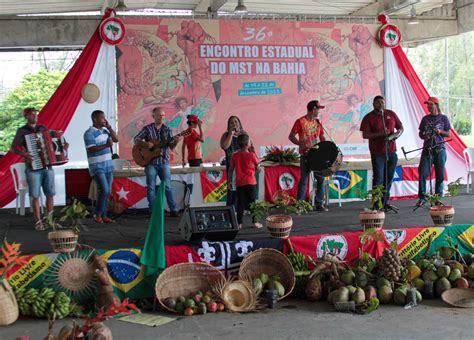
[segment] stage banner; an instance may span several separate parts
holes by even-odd
[[[404,199],[409,199],[418,198],[418,188],[419,176],[418,167],[408,166],[397,166],[395,172],[390,193],[391,199],[395,200]],[[435,172],[433,166],[431,173],[431,185],[429,176],[426,182],[426,187],[429,192],[430,187],[435,188],[435,183],[436,179]],[[444,176],[445,180],[444,183],[446,189],[448,181],[448,173],[445,167]]]
[[[222,171],[213,170],[211,171],[204,171],[200,173],[201,185],[202,192],[203,198],[203,202],[205,203],[226,202],[227,196],[227,180],[226,171],[222,170]]]
[[[362,232],[358,231],[355,232],[347,232],[335,234],[321,234],[317,235],[295,236],[290,237],[291,243],[295,252],[300,252],[313,258],[321,258],[326,252],[336,256],[341,260],[351,263],[359,258],[359,250],[362,246],[359,237]]]
[[[333,179],[337,179],[339,182],[341,197],[341,199],[354,199],[361,198],[357,190],[362,190],[363,192],[367,192],[368,185],[368,181],[367,177],[368,171],[366,170],[352,170],[350,171],[337,171],[332,177]],[[336,186],[332,182],[329,185],[329,195],[330,199],[338,199],[338,191]]]
[[[110,198],[113,203],[113,206],[118,210],[123,209],[123,210],[127,209],[131,207],[140,208],[148,208],[146,182],[146,178],[143,176],[136,176],[138,177],[115,178],[113,179]]]
[[[266,202],[273,202],[276,194],[277,194],[281,191],[285,191],[289,193],[293,198],[297,198],[298,186],[300,178],[300,167],[287,165],[280,165],[276,166],[271,166],[265,167],[264,175],[265,185],[265,194],[264,198]],[[306,197],[310,196],[309,195],[308,189],[309,187],[309,178],[306,191]]]
[[[203,20],[166,18],[123,18],[127,33],[122,43],[117,46],[117,87],[118,125],[121,158],[130,159],[134,136],[146,125],[152,122],[151,111],[159,105],[165,112],[166,123],[176,133],[186,129],[186,116],[192,113],[202,120],[205,140],[202,145],[204,161],[217,162],[223,155],[219,140],[226,130],[229,116],[239,116],[244,129],[251,137],[256,150],[272,145],[287,145],[289,132],[296,119],[306,114],[306,103],[317,98],[327,107],[320,112],[320,118],[328,133],[348,156],[368,156],[368,150],[359,131],[361,119],[372,110],[373,97],[383,92],[384,72],[383,50],[375,40],[378,24],[365,24],[244,20]],[[176,148],[173,160],[180,161],[181,148]]]

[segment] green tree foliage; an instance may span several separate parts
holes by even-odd
[[[431,95],[436,96],[440,98],[442,111],[450,117],[455,129],[461,134],[469,134],[471,130],[471,120],[470,115],[474,107],[474,62],[474,32],[471,32],[447,38],[448,62],[448,71],[449,77],[448,82],[446,82],[447,77],[445,63],[445,40],[440,40],[422,45],[416,48],[407,50],[407,55],[425,86]],[[447,92],[447,84],[449,88],[449,92]]]
[[[0,151],[8,151],[17,129],[26,123],[22,115],[22,110],[27,107],[34,107],[38,109],[42,108],[50,98],[66,75],[67,71],[48,71],[42,68],[39,72],[25,75],[18,86],[7,95],[0,106],[0,125],[1,129],[0,140]]]

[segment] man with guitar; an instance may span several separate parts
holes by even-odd
[[[173,137],[171,129],[162,123],[165,115],[164,109],[158,106],[151,112],[155,122],[147,125],[134,138],[135,145],[132,151],[133,157],[136,163],[145,167],[146,180],[147,186],[147,195],[150,211],[152,210],[154,202],[156,198],[156,176],[159,176],[161,181],[165,183],[165,194],[172,217],[178,217],[177,208],[171,188],[171,175],[169,162],[170,160],[170,151],[175,148],[178,143],[187,130]]]
[[[306,195],[306,190],[308,178],[310,171],[307,161],[307,153],[313,146],[320,142],[325,141],[324,130],[318,117],[320,109],[326,108],[320,104],[318,100],[313,100],[307,103],[307,111],[306,115],[296,120],[289,135],[289,140],[299,146],[300,160],[300,180],[298,186],[297,200],[304,200]],[[329,210],[323,205],[324,192],[323,187],[324,181],[324,177],[319,175],[314,175],[317,182],[316,195],[316,211],[325,211]]]

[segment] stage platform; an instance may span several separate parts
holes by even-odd
[[[79,243],[99,249],[109,249],[142,247],[145,239],[150,217],[148,213],[131,210],[116,218],[116,223],[100,225],[93,222],[91,218],[85,219],[84,223],[88,229],[80,234]],[[329,204],[329,212],[314,212],[307,215],[293,217],[294,221],[292,236],[299,236],[330,233],[336,233],[360,230],[358,214],[369,202],[356,202],[344,203],[341,208],[336,204]],[[23,254],[50,253],[51,249],[47,237],[47,232],[35,231],[33,227],[33,215],[29,212],[24,216],[15,215],[15,209],[0,209],[0,237],[6,237],[11,242],[21,242]],[[419,209],[414,213],[413,210],[416,200],[392,201],[400,210],[398,214],[387,213],[385,224],[386,229],[406,228],[432,225],[427,206]],[[474,194],[463,194],[452,199],[456,210],[454,224],[469,224],[474,223]],[[172,245],[186,244],[179,234],[178,227],[181,217],[175,218],[165,216],[165,245]],[[268,239],[269,235],[266,228],[256,229],[249,226],[243,229],[237,234],[236,239],[249,240]],[[246,216],[244,221],[250,226],[250,219]],[[450,203],[451,198],[444,198],[445,203]],[[59,214],[59,206],[55,212]]]

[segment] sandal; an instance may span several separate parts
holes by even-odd
[[[101,218],[103,217],[98,216],[94,216],[93,220],[97,223],[103,224],[104,222],[105,221]]]
[[[103,223],[115,223],[115,220],[112,219],[108,217],[104,217],[103,219]]]
[[[35,226],[35,230],[40,231],[44,231],[45,229],[45,227],[42,221],[43,220],[38,220],[37,222],[36,220]]]

